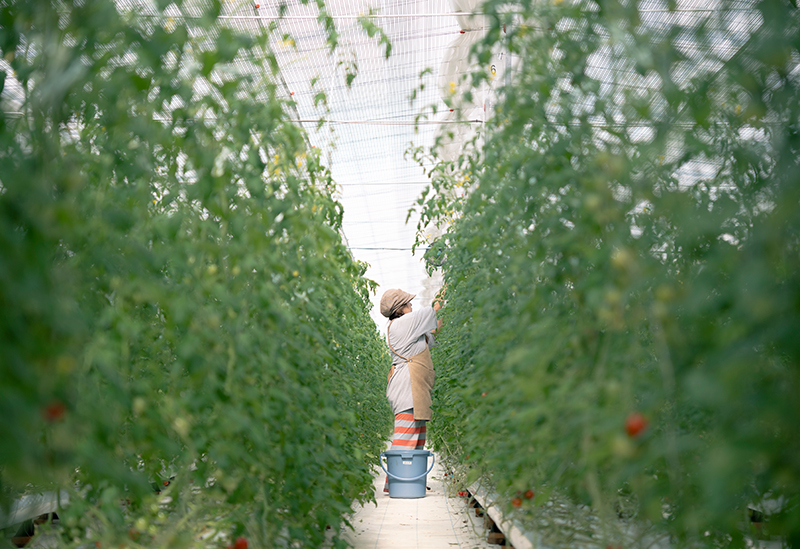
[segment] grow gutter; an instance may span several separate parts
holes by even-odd
[[[557,549],[544,543],[541,536],[535,533],[525,532],[517,526],[513,519],[504,516],[497,502],[498,500],[496,492],[484,486],[479,482],[476,482],[468,487],[469,492],[484,509],[484,510],[495,523],[515,549]]]

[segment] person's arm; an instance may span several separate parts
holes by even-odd
[[[433,348],[437,345],[436,338],[435,334],[436,330],[433,331],[426,334],[426,341],[430,350]]]
[[[409,337],[414,338],[420,337],[427,333],[431,332],[437,328],[436,310],[431,307],[423,307],[401,317],[404,321],[408,322]]]

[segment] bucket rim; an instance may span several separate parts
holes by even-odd
[[[414,454],[419,455],[426,455],[428,456],[433,455],[433,452],[429,450],[386,450],[380,455],[390,456]]]

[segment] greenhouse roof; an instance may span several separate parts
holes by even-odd
[[[318,8],[295,0],[287,3],[288,9],[280,20],[277,35],[286,37],[275,46],[285,93],[296,102],[296,118],[307,132],[312,145],[323,150],[323,157],[340,189],[340,199],[344,207],[343,233],[349,248],[356,259],[370,263],[366,276],[379,283],[375,305],[386,288],[400,287],[429,301],[433,295],[426,285],[431,285],[421,260],[422,250],[412,254],[418,217],[408,213],[428,182],[425,172],[405,153],[410,144],[431,146],[440,122],[432,120],[414,123],[423,106],[435,104],[443,111],[445,106],[433,82],[447,50],[462,34],[449,0],[406,0],[375,2],[356,0],[327,1],[328,12],[335,22],[339,48],[330,54],[325,28],[318,22]],[[277,2],[265,2],[257,6],[249,3],[225,4],[224,15],[232,27],[242,30],[254,29],[278,18]],[[374,9],[374,22],[384,30],[391,43],[391,53],[387,59],[385,47],[375,37],[369,37],[357,20],[369,11]],[[426,80],[428,84],[412,105],[410,96],[420,82],[420,73],[426,69],[433,70]],[[345,81],[348,63],[356,63],[358,74],[349,87]],[[327,107],[314,101],[321,90],[326,94]],[[375,307],[372,315],[381,328],[385,323]]]

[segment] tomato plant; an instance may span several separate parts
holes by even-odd
[[[436,449],[460,461],[468,481],[484,476],[507,498],[531,485],[550,506],[537,506],[522,518],[557,546],[568,546],[589,522],[588,509],[610,529],[591,538],[598,548],[627,535],[619,517],[656,536],[659,531],[680,546],[746,546],[742,518],[748,506],[768,497],[782,506],[771,518],[774,530],[796,545],[800,537],[800,440],[797,436],[800,350],[795,335],[800,327],[800,141],[797,130],[800,119],[800,14],[791,3],[762,0],[746,6],[724,1],[700,11],[646,2],[488,2],[484,8],[493,24],[474,52],[474,83],[497,87],[481,69],[500,49],[519,61],[498,93],[494,115],[457,160],[447,162],[435,147],[419,159],[438,161],[430,170],[431,187],[421,199],[422,220],[448,226],[435,248],[447,253],[428,258],[430,269],[441,268],[448,288],[443,326],[433,358],[438,372],[430,436]],[[722,41],[732,47],[723,57],[716,48]]]
[[[139,13],[105,0],[75,2],[8,2],[0,6],[1,87],[17,89],[16,114],[0,117],[0,385],[2,506],[28,489],[72,489],[70,505],[60,514],[65,545],[192,547],[215,531],[252,545],[321,546],[328,525],[337,533],[353,500],[371,500],[372,467],[392,424],[383,393],[388,357],[369,314],[372,283],[364,278],[365,266],[353,260],[340,237],[342,206],[332,198],[333,181],[301,128],[292,121],[290,103],[275,84],[279,69],[271,52],[269,24],[258,34],[243,34],[219,22],[220,2],[192,5],[156,3]]]

